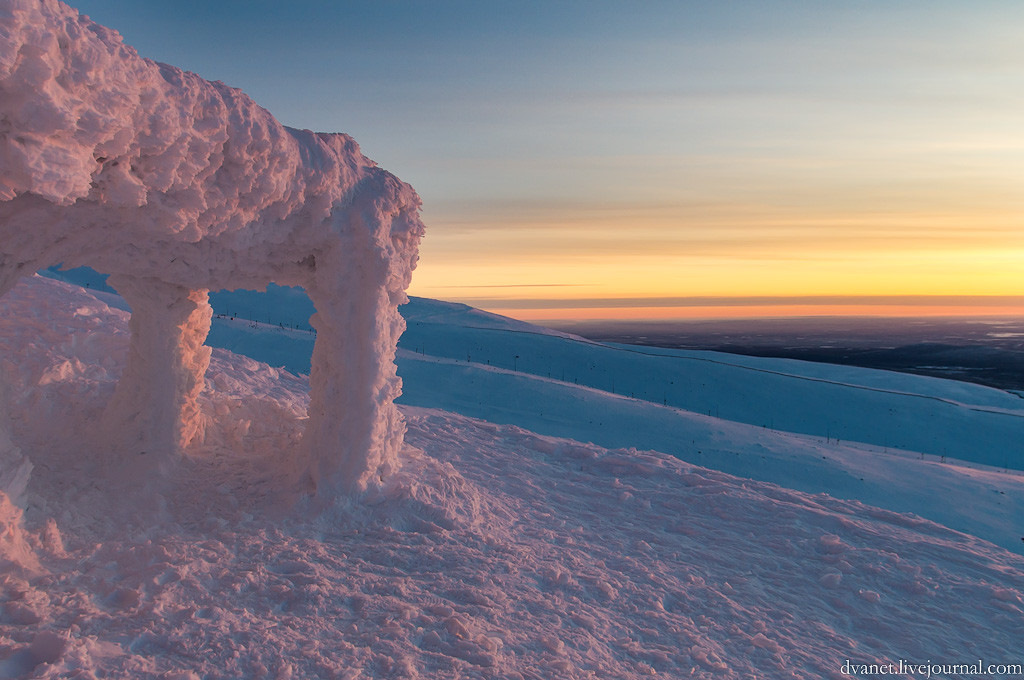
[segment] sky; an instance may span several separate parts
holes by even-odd
[[[418,189],[428,230],[410,294],[459,301],[526,319],[777,315],[780,308],[815,313],[863,313],[916,307],[928,313],[1024,311],[1024,2],[869,1],[477,1],[180,0],[80,0],[74,7],[118,32],[143,55],[240,88],[289,126],[353,134],[367,155]]]

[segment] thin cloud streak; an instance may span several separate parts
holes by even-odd
[[[472,300],[493,309],[521,308],[526,309],[587,309],[591,308],[726,307],[766,307],[789,306],[828,307],[857,306],[891,307],[1000,307],[1024,309],[1024,296],[964,296],[960,295],[882,296],[811,296],[707,297],[562,298],[541,300],[532,298],[504,298],[496,299],[481,297]]]

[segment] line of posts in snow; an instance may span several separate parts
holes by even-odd
[[[256,319],[252,319],[245,316],[229,312],[223,313],[216,313],[212,316],[217,319],[233,321],[240,320],[247,322],[250,328],[258,328],[261,324],[269,328],[277,328],[289,330],[295,330],[311,334],[316,335],[316,329],[310,326],[280,322],[275,323],[271,321],[267,321],[261,322]]]

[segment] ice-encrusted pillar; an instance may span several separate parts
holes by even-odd
[[[359,493],[378,483],[400,466],[399,454],[407,427],[394,401],[402,393],[395,360],[398,340],[406,325],[396,307],[407,299],[404,293],[414,265],[422,224],[414,218],[419,199],[409,198],[409,206],[400,206],[396,197],[401,188],[393,178],[382,175],[371,181],[344,217],[345,225],[334,225],[340,236],[338,244],[316,255],[315,271],[306,289],[317,310],[310,322],[317,332],[311,364],[309,418],[303,440],[310,475],[318,496]]]
[[[129,324],[131,334],[129,351],[124,371],[104,415],[103,428],[111,439],[131,453],[152,455],[159,463],[177,454],[203,433],[203,423],[197,399],[204,386],[204,376],[210,361],[211,349],[203,344],[209,331],[212,315],[207,290],[194,290],[156,280],[112,275],[108,281],[125,299],[133,310]]]
[[[310,321],[317,333],[311,364],[309,417],[303,439],[311,479],[319,496],[358,493],[379,482],[398,467],[398,454],[405,432],[404,421],[393,401],[402,392],[394,361],[397,339],[404,325],[385,289],[378,283],[388,265],[379,257],[359,257],[346,252],[334,272],[335,285],[330,285],[321,275],[307,291],[317,310]],[[353,283],[353,287],[341,287],[342,280]],[[318,267],[328,264],[318,259]]]

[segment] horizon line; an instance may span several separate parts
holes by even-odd
[[[574,309],[643,308],[742,307],[801,306],[879,306],[970,307],[975,306],[1024,307],[1024,295],[804,295],[800,296],[703,296],[669,297],[573,298],[537,298],[459,297],[456,302],[493,309]]]

